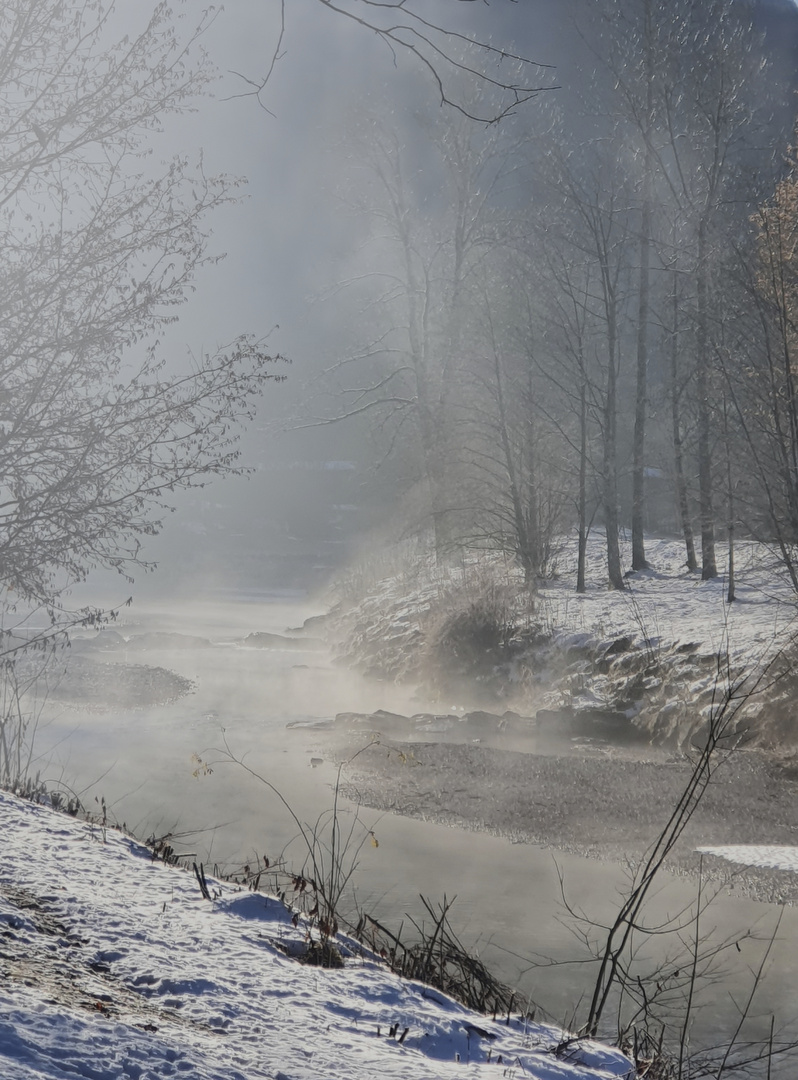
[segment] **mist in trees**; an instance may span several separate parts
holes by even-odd
[[[798,446],[792,391],[794,158],[789,84],[764,13],[795,21],[795,13],[741,0],[671,4],[667,17],[652,0],[540,3],[539,16],[563,33],[538,41],[532,23],[517,45],[493,45],[486,30],[509,25],[501,8],[486,13],[468,4],[435,5],[424,23],[410,9],[321,1],[307,9],[395,56],[408,75],[402,109],[377,85],[343,94],[342,121],[328,132],[330,186],[337,184],[340,273],[328,275],[336,333],[316,347],[324,373],[296,406],[304,425],[368,425],[372,498],[393,535],[414,535],[444,560],[470,550],[500,551],[519,565],[530,588],[555,567],[557,536],[572,528],[579,536],[578,589],[587,588],[584,554],[590,529],[604,532],[607,583],[623,589],[627,571],[646,572],[646,531],[679,532],[685,539],[685,565],[707,577],[726,572],[715,542],[748,535],[772,542],[790,567],[798,525]],[[275,350],[244,336],[176,363],[163,341],[203,267],[220,254],[207,246],[211,216],[240,195],[237,178],[210,174],[200,157],[182,154],[160,167],[148,152],[166,120],[194,106],[214,76],[200,49],[208,22],[182,32],[162,6],[125,39],[104,3],[79,9],[18,0],[2,10],[6,119],[2,130],[3,352],[6,369],[0,415],[4,478],[0,547],[14,599],[56,607],[68,587],[98,565],[134,575],[178,490],[239,469],[236,438],[265,382],[280,370],[267,362]],[[303,42],[297,9],[280,6],[256,76],[235,76],[232,108],[243,94],[263,122],[287,44]],[[629,567],[620,539],[632,539]]]
[[[13,0],[0,11],[0,84],[4,102],[0,141],[0,282],[0,353],[3,375],[0,397],[0,458],[3,476],[0,503],[0,551],[7,610],[32,605],[45,609],[55,627],[61,623],[64,592],[95,566],[111,567],[129,578],[145,561],[141,538],[156,533],[176,491],[237,470],[237,424],[249,416],[266,380],[279,374],[266,351],[251,337],[241,336],[225,347],[168,367],[160,336],[191,289],[200,267],[218,257],[207,250],[208,216],[236,196],[236,178],[207,175],[201,160],[179,155],[158,166],[149,157],[149,141],[169,115],[188,109],[214,76],[198,45],[207,19],[181,38],[168,10],[160,5],[132,36],[117,31],[112,8],[105,4],[54,5],[44,0]]]
[[[646,572],[645,533],[666,532],[684,536],[686,568],[708,579],[728,573],[732,600],[734,537],[749,536],[774,544],[798,584],[798,433],[792,353],[795,347],[795,159],[790,147],[794,117],[784,108],[792,89],[778,60],[767,6],[728,0],[660,5],[650,0],[603,0],[573,6],[572,38],[587,59],[581,84],[525,102],[496,124],[481,126],[421,105],[410,129],[374,99],[336,135],[349,151],[345,199],[357,224],[358,247],[334,289],[351,314],[348,342],[331,361],[316,422],[329,424],[353,415],[370,417],[375,461],[392,493],[396,532],[414,532],[443,560],[469,550],[502,550],[514,559],[530,585],[552,570],[558,533],[574,528],[581,543],[577,587],[584,591],[586,536],[597,527],[606,535],[606,582],[623,590],[627,573]],[[631,565],[623,563],[621,539],[631,540]]]

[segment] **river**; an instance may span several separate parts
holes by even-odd
[[[278,787],[302,821],[314,821],[330,807],[336,769],[326,732],[285,726],[294,721],[317,721],[341,711],[440,711],[443,703],[418,698],[411,689],[370,682],[334,666],[326,652],[252,648],[237,645],[251,632],[281,633],[314,612],[308,605],[265,597],[257,601],[157,604],[125,609],[115,629],[126,637],[156,631],[208,637],[213,647],[198,649],[120,649],[97,657],[113,663],[154,665],[170,669],[193,681],[194,691],[166,705],[123,708],[66,706],[54,699],[45,703],[37,744],[43,774],[80,792],[86,806],[104,797],[111,817],[140,835],[172,833],[177,850],[194,852],[206,865],[230,867],[266,854],[273,860],[288,845],[288,857],[302,862],[294,824],[272,792],[218,751],[223,745]],[[361,847],[356,881],[359,904],[393,926],[419,909],[418,894],[436,899],[457,896],[451,918],[462,940],[476,948],[500,976],[560,1021],[568,1022],[591,980],[574,922],[562,906],[562,881],[571,907],[598,921],[611,918],[626,882],[624,867],[418,820],[362,810],[360,816],[379,842]],[[737,1008],[765,946],[744,936],[751,929],[767,938],[776,926],[779,909],[720,893],[704,917],[704,927],[720,938],[743,939],[727,953],[733,968],[708,989],[696,1025],[696,1040],[710,1041],[733,1028]],[[791,1022],[798,1011],[794,990],[798,969],[798,923],[794,908],[786,908],[756,1011],[776,1014],[779,1023]],[[650,923],[664,922],[695,900],[695,881],[666,874],[646,913]],[[646,944],[653,962],[665,967],[676,940],[666,935]]]

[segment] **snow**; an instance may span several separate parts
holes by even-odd
[[[587,557],[587,593],[580,595],[574,593],[576,546],[571,536],[562,545],[556,580],[544,582],[539,593],[539,606],[556,635],[574,642],[576,633],[609,641],[625,635],[651,647],[668,642],[697,642],[707,654],[728,650],[731,660],[749,664],[756,663],[796,631],[796,595],[778,558],[764,545],[752,542],[739,543],[735,549],[736,601],[726,604],[727,581],[723,575],[729,553],[723,544],[715,545],[720,578],[702,582],[700,573],[686,570],[684,543],[673,539],[646,537],[645,550],[651,570],[626,574],[628,588],[621,592],[607,589],[605,539],[598,530],[589,537]],[[623,569],[631,565],[631,543],[623,540],[621,548]]]
[[[82,822],[0,792],[0,832],[4,838],[0,881],[0,1075],[6,1080],[151,1080],[181,1076],[195,1080],[372,1080],[376,1077],[440,1080],[520,1075],[537,1080],[610,1080],[634,1075],[630,1061],[618,1051],[588,1041],[564,1042],[561,1030],[516,1018],[509,1026],[471,1013],[440,993],[398,978],[376,957],[343,938],[339,946],[350,957],[340,971],[302,965],[283,951],[302,947],[306,929],[279,900],[209,879],[214,902],[203,900],[192,874],[153,860],[148,849],[116,831]],[[403,1044],[388,1034],[394,1024],[409,1030]]]
[[[198,1080],[349,1080],[498,1077],[512,1074],[544,1080],[609,1080],[634,1075],[630,1061],[619,1052],[586,1041],[572,1042],[558,1055],[554,1051],[566,1038],[559,1029],[516,1019],[509,1025],[474,1015],[442,995],[398,978],[377,958],[342,939],[341,948],[350,953],[344,969],[329,971],[302,965],[284,952],[301,948],[307,931],[278,900],[212,881],[213,903],[203,900],[192,875],[154,860],[146,849],[124,835],[66,817],[0,792],[0,832],[4,840],[0,879],[0,1076],[5,1080],[148,1080],[184,1076]],[[796,598],[777,560],[764,548],[749,544],[737,547],[737,602],[726,605],[724,580],[705,582],[685,569],[682,545],[673,540],[647,539],[646,551],[653,570],[629,576],[630,588],[619,594],[607,589],[602,536],[594,533],[589,544],[588,593],[574,593],[573,543],[563,547],[558,578],[542,584],[535,613],[562,644],[610,642],[627,635],[651,649],[668,642],[696,643],[706,655],[727,649],[733,661],[751,666],[795,631]],[[419,612],[438,594],[442,582],[417,580],[412,602],[407,600],[407,578],[386,583],[371,602],[409,642],[418,634]],[[742,864],[798,871],[798,848],[736,845],[701,850]],[[688,684],[692,700],[711,689],[711,675]],[[402,1044],[388,1033],[394,1025],[409,1031]],[[662,712],[679,710],[676,697],[663,701]]]
[[[759,542],[745,541],[735,545],[736,600],[726,603],[728,550],[724,542],[715,544],[719,578],[703,582],[700,572],[687,571],[684,544],[673,538],[646,537],[645,550],[650,570],[631,572],[631,540],[621,538],[621,559],[627,588],[618,592],[607,587],[606,540],[602,530],[594,529],[587,540],[586,593],[575,592],[577,548],[575,533],[562,537],[556,545],[551,574],[540,582],[535,597],[533,621],[564,648],[608,646],[621,637],[630,637],[634,645],[654,650],[675,643],[695,643],[703,655],[727,653],[732,664],[755,666],[798,632],[798,599],[778,554]],[[365,637],[381,645],[390,633],[412,644],[427,611],[448,590],[465,582],[478,591],[481,582],[505,583],[515,580],[520,601],[527,602],[521,571],[509,567],[502,557],[483,553],[466,565],[443,569],[422,562],[372,584],[370,592],[358,601],[350,650],[356,657]],[[391,646],[392,675],[402,677],[396,658],[398,640]]]
[[[713,855],[734,863],[746,866],[782,870],[798,874],[798,847],[790,846],[766,845],[728,845],[715,847],[701,847],[697,849],[700,853]]]

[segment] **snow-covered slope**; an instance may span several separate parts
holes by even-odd
[[[587,542],[587,592],[576,594],[576,544],[573,535],[561,539],[552,576],[541,583],[532,598],[524,588],[521,573],[492,554],[452,568],[420,563],[372,585],[363,597],[337,610],[331,622],[342,660],[365,674],[431,686],[450,699],[477,689],[497,704],[504,702],[521,714],[604,714],[628,721],[628,733],[667,744],[684,745],[700,731],[730,687],[746,676],[747,701],[738,692],[739,726],[761,745],[792,745],[798,735],[792,705],[798,689],[798,600],[781,561],[764,545],[748,542],[736,545],[736,600],[727,603],[728,583],[722,576],[708,582],[686,569],[683,545],[672,539],[647,538],[646,552],[652,569],[626,575],[626,589],[607,589],[605,539],[596,531]],[[720,543],[716,550],[722,568],[729,554]],[[623,565],[629,565],[630,543],[622,542]]]
[[[576,594],[576,537],[563,537],[555,561],[556,575],[540,584],[536,594],[534,621],[553,634],[563,646],[586,641],[609,644],[620,636],[628,636],[637,647],[657,648],[671,642],[695,642],[710,656],[726,650],[733,662],[755,662],[798,629],[798,600],[780,561],[767,547],[750,541],[736,545],[736,601],[726,604],[727,582],[724,576],[702,582],[700,574],[686,571],[683,544],[673,539],[647,538],[646,553],[652,569],[626,575],[627,588],[620,593],[607,588],[605,546],[602,532],[593,531],[587,546],[587,592]],[[526,602],[521,573],[488,554],[468,567],[439,568],[421,563],[374,584],[345,617],[350,638],[345,647],[362,666],[388,670],[392,678],[402,678],[413,669],[413,651],[422,644],[424,621],[430,610],[460,589],[467,599],[502,581],[509,595],[514,589],[520,603]],[[621,541],[623,566],[631,564],[631,544]],[[722,570],[728,555],[723,544],[717,544],[718,563]]]
[[[648,537],[646,541],[646,555],[652,570],[627,574],[628,588],[622,592],[609,591],[606,584],[606,554],[603,536],[599,531],[591,535],[588,545],[587,593],[581,596],[575,594],[576,554],[572,536],[562,546],[558,580],[544,583],[540,590],[541,605],[552,627],[560,634],[583,632],[608,641],[627,634],[637,643],[656,647],[670,641],[699,642],[703,651],[713,654],[728,650],[732,661],[748,663],[757,661],[776,645],[781,644],[796,628],[797,599],[781,562],[769,548],[754,542],[738,543],[735,553],[736,573],[736,601],[726,604],[727,584],[724,572],[728,554],[724,544],[716,544],[720,578],[703,582],[700,575],[686,570],[684,547],[678,540]],[[624,567],[631,564],[631,544],[623,540],[621,547]]]
[[[515,1019],[509,1026],[471,1013],[435,991],[399,979],[372,955],[352,955],[342,970],[323,970],[298,963],[279,948],[303,942],[303,923],[294,928],[290,912],[275,899],[213,883],[221,894],[213,903],[203,900],[192,875],[152,860],[148,850],[128,838],[0,793],[0,834],[3,838],[0,887],[0,1071],[3,1080],[153,1080],[181,1076],[195,1080],[361,1080],[397,1078],[482,1078],[521,1075],[542,1080],[605,1080],[634,1075],[629,1060],[618,1052],[587,1041],[566,1043],[560,1030]]]

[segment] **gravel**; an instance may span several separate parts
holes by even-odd
[[[363,806],[491,833],[605,860],[626,861],[640,857],[663,828],[692,773],[688,758],[650,749],[584,747],[557,754],[528,753],[471,744],[381,741],[360,754],[347,773],[344,794]],[[798,769],[792,759],[778,759],[759,751],[741,750],[731,753],[719,768],[669,861],[672,872],[693,874],[699,868],[696,847],[730,844],[796,845],[798,841]],[[798,874],[747,868],[734,875],[732,888],[752,898],[772,902],[798,901]],[[704,856],[704,873],[719,878],[729,876],[731,864],[711,856]]]

